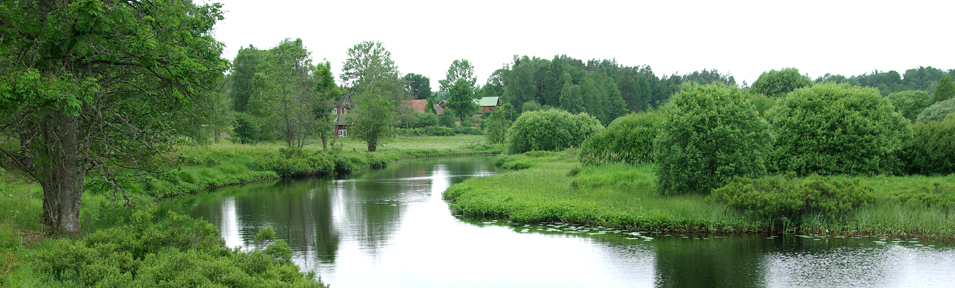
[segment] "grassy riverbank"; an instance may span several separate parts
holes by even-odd
[[[104,233],[125,239],[126,243],[144,243],[151,236],[142,232],[171,230],[211,239],[210,226],[200,220],[187,220],[177,216],[145,214],[138,217],[145,219],[134,225],[127,218],[118,223],[115,215],[130,215],[147,210],[159,199],[209,190],[219,187],[280,178],[283,173],[295,175],[321,175],[382,167],[391,162],[411,158],[458,155],[497,154],[504,149],[500,146],[483,145],[483,136],[461,135],[449,137],[397,137],[380,146],[376,153],[368,153],[363,143],[350,138],[342,139],[326,155],[320,145],[309,145],[301,149],[285,149],[284,145],[271,143],[253,145],[223,144],[176,147],[176,151],[163,158],[164,164],[180,164],[168,166],[156,166],[154,174],[118,170],[113,172],[124,191],[113,190],[96,175],[87,179],[81,215],[84,237],[77,239],[48,238],[42,223],[42,191],[39,185],[12,171],[4,171],[0,176],[0,215],[0,287],[70,287],[78,285],[92,285],[99,282],[77,276],[83,273],[104,276],[126,268],[95,261],[126,253],[119,250],[96,245],[127,245],[88,239],[99,237]],[[278,283],[258,272],[282,276],[286,284],[307,287],[320,286],[320,282],[299,281],[289,273],[299,269],[287,261],[269,262],[256,253],[281,253],[282,245],[258,252],[227,252],[223,245],[204,240],[194,243],[204,248],[183,254],[166,250],[171,249],[183,252],[188,250],[175,244],[186,240],[167,235],[167,242],[152,243],[151,253],[158,253],[167,258],[148,260],[142,257],[129,263],[140,268],[152,267],[157,268],[171,260],[199,263],[202,267],[185,265],[201,272],[229,271],[237,277],[236,283]],[[71,257],[81,263],[71,266],[66,263],[50,263],[57,257]],[[257,268],[240,267],[246,258],[259,260]],[[172,225],[194,227],[181,231],[169,227],[171,223],[188,223]],[[117,253],[96,254],[93,250],[106,249]],[[124,192],[131,205],[125,207]]]
[[[469,216],[505,219],[520,222],[563,222],[598,225],[623,229],[675,233],[743,233],[783,231],[822,235],[888,235],[945,238],[955,238],[955,213],[951,213],[951,208],[915,200],[911,196],[934,186],[951,187],[955,184],[955,175],[930,177],[920,176],[897,177],[893,176],[854,177],[873,188],[874,201],[852,211],[839,219],[828,219],[820,215],[805,217],[796,223],[784,223],[751,217],[717,202],[709,201],[702,195],[660,196],[655,190],[656,179],[651,165],[632,166],[624,164],[610,164],[592,167],[581,167],[573,150],[559,153],[535,152],[523,155],[504,156],[497,162],[506,168],[527,168],[488,177],[470,179],[449,188],[444,196],[452,202],[454,212]]]

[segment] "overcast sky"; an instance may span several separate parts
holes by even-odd
[[[381,41],[403,73],[416,73],[430,77],[432,90],[436,90],[451,62],[456,59],[467,59],[474,65],[478,82],[483,85],[490,74],[512,60],[512,55],[527,55],[550,59],[561,53],[585,61],[592,59],[616,59],[618,63],[627,66],[650,65],[658,77],[675,73],[683,74],[706,68],[732,74],[738,82],[752,83],[763,71],[793,66],[814,79],[826,73],[856,75],[876,70],[904,70],[921,66],[931,66],[947,70],[955,67],[955,35],[952,31],[955,8],[954,1],[605,1],[522,1],[518,0],[450,1],[374,1],[220,0],[224,5],[225,19],[216,26],[215,37],[227,45],[224,58],[233,59],[240,47],[251,45],[261,49],[271,48],[285,38],[301,38],[315,61],[329,60],[337,79],[348,49],[363,40]]]

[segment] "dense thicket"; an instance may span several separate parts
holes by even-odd
[[[917,122],[912,126],[913,134],[912,141],[903,154],[903,160],[908,163],[908,173],[928,175],[933,174],[946,174],[955,173],[955,113],[946,115],[947,117],[939,121],[932,121],[927,123]]]
[[[840,217],[855,208],[872,201],[873,189],[860,183],[859,179],[852,179],[836,176],[813,176],[795,179],[791,177],[776,176],[754,179],[743,177],[735,179],[727,185],[713,191],[709,199],[726,203],[730,207],[740,210],[755,217],[768,218],[773,222],[782,222],[797,221],[801,218],[817,214],[821,214],[831,219]]]
[[[780,101],[770,114],[774,134],[777,138],[772,157],[776,171],[793,171],[801,175],[816,173],[823,175],[840,174],[873,174],[897,172],[897,153],[902,147],[902,142],[912,135],[905,119],[893,111],[893,107],[873,88],[854,87],[847,84],[834,84],[828,83],[795,90]]]
[[[927,92],[918,90],[909,90],[907,91],[901,91],[888,94],[886,98],[904,118],[911,120],[915,120],[920,113],[926,108],[933,104],[932,97]]]
[[[585,113],[574,115],[568,112],[559,110],[547,110],[523,113],[513,124],[508,134],[508,140],[507,144],[509,153],[522,153],[530,151],[558,151],[568,148],[577,147],[590,136],[603,130],[604,128],[597,119]]]
[[[723,186],[736,176],[760,177],[766,174],[766,160],[773,141],[767,122],[760,117],[746,95],[736,87],[717,84],[703,86],[694,84],[683,85],[682,91],[672,97],[668,103],[660,111],[662,119],[657,137],[654,142],[654,159],[657,164],[658,183],[657,188],[661,194],[708,193],[713,189]]]
[[[926,123],[933,121],[938,121],[944,119],[948,115],[955,112],[955,99],[951,99],[939,102],[938,102],[928,107],[921,111],[916,118],[918,122]]]
[[[652,112],[630,114],[614,120],[606,129],[592,136],[582,143],[579,155],[581,162],[586,165],[594,165],[613,162],[627,163],[633,165],[652,162],[653,142],[658,132],[661,120],[658,113]]]
[[[118,225],[109,229],[98,231],[79,240],[61,239],[53,241],[53,248],[44,251],[35,256],[38,260],[38,270],[53,280],[60,281],[67,286],[118,287],[326,287],[316,279],[314,273],[303,274],[291,260],[291,250],[284,240],[275,241],[265,249],[242,252],[226,247],[215,226],[202,220],[193,220],[188,217],[171,212],[161,219],[156,219],[154,210],[145,210],[133,214],[128,223]]]

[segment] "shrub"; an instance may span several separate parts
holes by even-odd
[[[772,156],[774,167],[779,171],[794,171],[800,175],[861,174],[895,173],[899,167],[897,157],[904,141],[912,135],[907,123],[879,93],[875,88],[852,87],[847,84],[818,84],[809,88],[798,89],[787,95],[770,113],[773,131],[777,139]]]
[[[454,132],[455,134],[476,135],[483,135],[483,132],[479,129],[474,127],[468,126],[457,126],[459,127],[455,127]]]
[[[903,91],[891,93],[885,98],[894,106],[897,112],[901,114],[905,118],[912,120],[916,120],[918,116],[924,109],[932,104],[932,100],[930,95],[927,92],[918,90],[911,90],[909,91]]]
[[[857,179],[850,179],[845,177],[812,175],[806,178],[796,179],[791,175],[787,177],[777,176],[768,177],[755,180],[747,177],[737,178],[725,186],[715,190],[708,199],[712,201],[725,202],[728,206],[742,211],[756,217],[775,219],[777,221],[783,219],[796,220],[807,215],[820,213],[832,219],[839,217],[852,210],[873,200],[873,189],[863,184]]]
[[[736,87],[717,84],[702,86],[695,84],[688,84],[681,87],[681,92],[673,96],[660,112],[662,121],[653,144],[653,152],[658,178],[657,190],[662,194],[709,193],[713,189],[723,186],[737,176],[759,177],[766,174],[765,159],[771,148],[772,140],[767,122],[759,117],[755,109],[744,94]]]
[[[438,117],[439,119],[439,125],[445,127],[449,128],[453,128],[455,125],[455,119],[450,111],[446,111],[446,113],[441,113],[443,114]]]
[[[316,151],[310,152],[297,148],[281,148],[278,153],[269,153],[260,157],[256,160],[259,169],[273,171],[280,176],[284,178],[313,175],[328,174],[333,173],[336,164],[330,160],[324,155]]]
[[[907,172],[914,174],[921,174],[925,175],[934,174],[944,174],[955,173],[955,113],[948,115],[944,120],[925,123],[917,123],[912,126],[913,134],[912,140],[905,149],[903,154],[908,166]]]
[[[581,146],[580,155],[580,161],[586,165],[595,165],[607,162],[613,162],[626,163],[634,165],[652,162],[653,141],[657,134],[660,120],[657,113],[632,114],[616,119],[604,130],[585,140]]]
[[[414,124],[414,128],[422,128],[431,126],[435,126],[439,124],[439,120],[437,115],[433,113],[416,113],[416,118]]]
[[[915,205],[929,207],[935,207],[945,209],[951,209],[955,208],[955,186],[937,183],[932,186],[923,186],[910,190],[902,190],[894,191],[891,196],[896,201],[910,205]]]
[[[548,110],[546,111],[536,111],[523,113],[513,124],[508,134],[508,153],[522,153],[534,150],[557,151],[578,146],[588,137],[605,129],[597,119],[585,113],[573,115],[565,111],[557,110]]]
[[[926,108],[918,115],[917,120],[919,122],[925,123],[933,121],[938,121],[946,118],[946,116],[955,112],[955,99],[950,99],[944,101],[938,102]]]
[[[295,264],[285,259],[287,245],[270,246],[264,251],[243,252],[227,248],[214,225],[171,212],[163,219],[155,219],[155,208],[134,213],[128,222],[90,234],[81,239],[53,239],[52,248],[37,252],[35,265],[46,278],[62,282],[62,286],[131,287],[196,287],[200,286],[221,287],[325,287],[322,283],[314,279],[314,273],[303,274]]]
[[[336,174],[346,174],[351,172],[356,169],[357,169],[357,165],[349,158],[339,155],[335,155],[330,158],[334,164],[334,170]]]
[[[244,144],[253,144],[259,141],[260,137],[260,129],[258,124],[254,117],[243,113],[238,113],[235,119],[236,123],[233,132],[237,142]]]

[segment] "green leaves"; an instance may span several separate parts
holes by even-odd
[[[812,85],[812,80],[807,76],[799,74],[799,70],[795,68],[785,68],[778,71],[772,70],[762,73],[758,79],[754,81],[751,88],[754,92],[763,94],[772,97],[779,97],[796,89]]]
[[[731,179],[738,176],[759,177],[766,174],[766,161],[773,142],[767,122],[760,117],[746,95],[734,86],[715,84],[703,86],[690,83],[683,86],[681,92],[672,97],[669,103],[660,110],[662,121],[653,145],[654,160],[657,164],[658,182],[658,191],[665,195],[692,193],[705,194],[728,183]]]
[[[801,175],[816,173],[821,175],[842,174],[863,174],[895,173],[897,168],[896,154],[902,147],[903,141],[912,135],[907,123],[879,93],[877,89],[856,87],[845,84],[818,84],[809,88],[798,89],[784,97],[769,114],[777,140],[772,157],[778,171],[793,171]]]
[[[577,147],[587,138],[605,129],[597,119],[585,113],[573,115],[565,111],[555,110],[524,112],[514,123],[508,133],[508,153],[522,153],[530,151],[560,151],[567,148]]]

